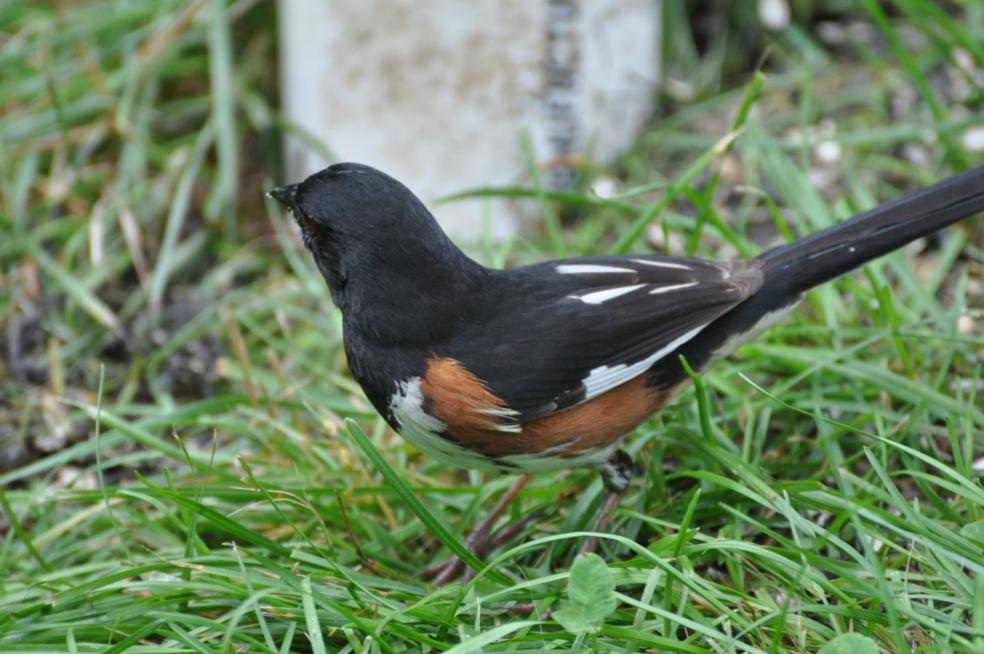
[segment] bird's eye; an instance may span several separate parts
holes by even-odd
[[[295,217],[298,223],[303,229],[307,230],[313,228],[314,222],[308,215],[299,209],[295,211]]]

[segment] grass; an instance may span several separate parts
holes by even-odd
[[[981,221],[966,222],[924,251],[905,250],[812,293],[788,320],[720,364],[626,442],[647,473],[627,494],[600,549],[610,575],[587,583],[571,573],[577,547],[603,495],[599,479],[587,470],[536,478],[523,492],[510,517],[537,516],[473,581],[435,590],[414,573],[460,547],[468,526],[513,479],[451,470],[421,457],[384,427],[345,370],[339,321],[323,284],[277,209],[261,198],[278,169],[277,134],[291,126],[276,110],[273,7],[255,2],[93,1],[80,6],[9,2],[0,9],[0,227],[0,322],[6,342],[0,370],[0,651],[7,652],[512,652],[516,651],[811,652],[850,632],[888,652],[984,652],[984,446]],[[651,250],[650,239],[710,257],[756,252],[772,232],[800,235],[984,159],[964,143],[965,130],[981,123],[984,7],[968,0],[946,13],[927,0],[862,3],[844,15],[864,37],[823,44],[804,19],[775,34],[754,31],[739,7],[724,15],[706,50],[697,46],[678,3],[667,3],[668,91],[664,115],[618,163],[595,172],[620,179],[619,195],[547,194],[536,188],[494,191],[540,199],[550,211],[579,216],[550,235],[474,247],[474,255],[495,264],[540,260],[559,246],[571,253]],[[549,610],[581,606],[583,623],[553,620]],[[836,162],[824,163],[819,148],[828,141],[840,147]],[[747,74],[764,51],[764,80]],[[591,615],[593,592],[611,612]]]

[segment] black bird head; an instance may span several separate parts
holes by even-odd
[[[472,285],[486,270],[465,256],[447,237],[422,202],[405,186],[393,178],[369,166],[353,163],[338,163],[312,175],[299,184],[277,187],[269,194],[291,211],[301,230],[303,241],[312,254],[346,320],[370,321],[370,314],[382,311],[404,314],[424,312],[442,293],[453,294],[456,287]],[[387,324],[399,323],[389,318]]]

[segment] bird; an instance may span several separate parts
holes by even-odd
[[[368,165],[347,162],[333,164],[298,183],[275,187],[268,194],[290,211],[342,317],[343,343],[350,371],[375,409],[395,431],[423,453],[452,466],[520,475],[515,484],[467,539],[474,552],[489,547],[489,528],[532,474],[586,467],[598,470],[609,494],[595,524],[598,529],[639,470],[620,444],[623,438],[669,402],[691,378],[682,361],[698,372],[781,319],[795,307],[806,291],[984,209],[984,166],[971,169],[875,207],[852,218],[747,259],[719,260],[658,254],[572,257],[505,269],[488,268],[470,258],[450,240],[423,202],[398,180]],[[431,571],[437,584],[455,577],[463,566],[454,560]]]

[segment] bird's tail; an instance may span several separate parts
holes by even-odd
[[[695,369],[700,369],[715,357],[724,353],[770,324],[798,301],[804,292],[919,238],[930,234],[984,209],[984,165],[957,175],[879,206],[843,222],[788,244],[772,249],[757,257],[763,264],[763,284],[757,292],[703,329],[695,338],[681,346],[676,354],[683,354]],[[684,370],[677,366],[666,366],[652,373],[654,385],[670,387],[686,379]]]
[[[932,234],[972,214],[984,210],[984,165],[908,194],[858,215],[846,221],[763,253],[759,258],[765,262],[763,292],[796,298],[807,290],[821,284],[922,237]]]

